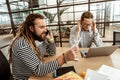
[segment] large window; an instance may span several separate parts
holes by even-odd
[[[62,42],[68,42],[70,28],[73,26],[75,26],[77,22],[80,18],[82,13],[85,11],[89,11],[89,10],[93,13],[95,22],[97,23],[97,27],[102,37],[105,37],[105,33],[106,27],[117,24],[118,26],[120,23],[120,1],[115,0],[111,1],[113,0],[8,0],[11,2],[9,2],[12,13],[14,24],[14,25],[21,24],[24,20],[28,14],[33,13],[39,13],[44,15],[45,17],[46,22],[48,27],[53,30],[55,35],[56,35],[56,31],[59,37],[59,39],[57,42],[61,44]],[[0,0],[1,1],[0,8],[0,23],[1,27],[3,25],[10,24],[10,19],[8,13],[8,11],[5,0]],[[67,39],[65,39],[63,38],[67,37]],[[4,20],[3,18],[4,16]],[[62,40],[64,39],[64,41]]]

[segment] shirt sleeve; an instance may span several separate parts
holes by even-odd
[[[102,47],[103,43],[102,39],[100,38],[100,34],[98,33],[94,33],[94,42],[97,47]]]
[[[55,43],[50,43],[46,40],[44,41],[40,44],[39,43],[38,47],[43,57],[46,53],[50,55],[55,55],[56,53],[56,47]]]
[[[47,63],[42,63],[44,62],[40,61],[38,57],[34,51],[34,50],[28,47],[24,47],[22,48],[17,51],[18,55],[18,58],[31,70],[34,74],[38,76],[42,76],[48,73],[52,72],[60,67],[60,66],[57,61],[56,59]]]
[[[72,47],[78,39],[77,39],[75,35],[76,33],[75,34],[76,30],[75,26],[72,28],[71,28],[69,41],[69,47]]]
[[[55,43],[51,43],[46,40],[46,41],[43,42],[44,47],[46,48],[46,52],[50,55],[55,55],[56,53],[56,44]]]

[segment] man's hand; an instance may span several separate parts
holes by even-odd
[[[82,21],[78,20],[77,25],[76,37],[77,39],[79,37],[81,29],[81,22]]]
[[[75,46],[72,46],[69,50],[65,52],[65,56],[67,61],[74,60],[76,57],[76,51],[78,51],[78,46],[74,45]]]
[[[54,38],[51,30],[50,30],[46,37],[49,42],[54,42]]]
[[[92,29],[94,33],[97,33],[98,32],[96,26],[96,24],[93,20],[92,25]]]
[[[81,28],[80,24],[81,24],[80,20],[78,20],[77,25],[77,29],[78,27],[77,31],[80,32]]]
[[[76,57],[76,52],[78,49],[78,47],[76,46],[74,46],[72,47],[64,53],[58,57],[57,58],[58,63],[60,66],[67,62],[68,61],[74,60]]]

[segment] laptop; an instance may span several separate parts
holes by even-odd
[[[82,57],[88,58],[91,57],[104,56],[108,56],[112,54],[119,46],[104,46],[106,47],[101,47],[89,48],[89,50],[81,50],[80,52]]]

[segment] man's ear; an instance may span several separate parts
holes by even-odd
[[[34,32],[34,27],[33,26],[29,26],[30,31]]]

